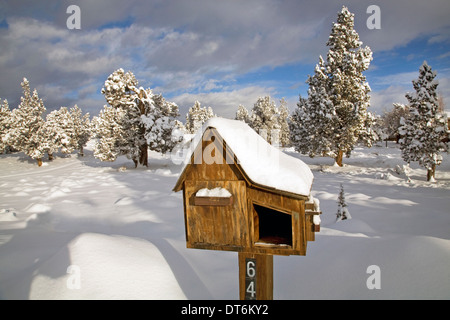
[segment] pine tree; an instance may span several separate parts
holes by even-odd
[[[338,198],[338,210],[336,214],[336,221],[340,221],[348,219],[352,219],[351,218],[350,214],[347,208],[347,204],[345,198],[345,193],[343,185],[341,183],[340,188],[340,192]]]
[[[286,106],[287,103],[284,98],[280,100],[280,106],[279,106],[277,111],[278,115],[278,124],[280,132],[279,137],[279,142],[282,147],[284,147],[290,145],[290,139],[289,118],[289,111],[287,107]]]
[[[138,164],[147,165],[147,152],[148,146],[144,137],[145,130],[143,125],[140,120],[140,116],[146,113],[145,106],[139,97],[140,90],[136,88],[138,82],[132,72],[125,73],[123,69],[118,69],[111,74],[107,79],[102,89],[102,93],[108,103],[115,111],[105,108],[104,112],[100,114],[101,119],[100,124],[108,128],[101,128],[99,132],[100,138],[94,149],[94,155],[98,157],[103,161],[115,161],[117,156],[124,155],[133,160],[136,167]],[[112,150],[106,150],[108,145]]]
[[[132,72],[125,73],[123,69],[118,69],[106,79],[102,92],[111,107],[106,106],[95,122],[96,135],[99,140],[94,149],[94,155],[104,161],[114,161],[119,155],[125,155],[134,161],[136,167],[139,164],[148,166],[148,152],[149,146],[155,150],[164,150],[169,149],[173,146],[166,138],[167,134],[173,130],[175,125],[174,117],[178,114],[178,107],[172,103],[168,103],[159,95],[154,95],[151,89],[138,88],[138,82]]]
[[[442,162],[442,157],[439,153],[448,151],[448,144],[442,141],[447,137],[445,119],[442,113],[438,112],[438,100],[436,90],[439,83],[435,80],[436,74],[425,61],[420,68],[419,73],[419,78],[413,81],[414,93],[407,93],[406,97],[409,103],[409,116],[401,121],[402,125],[398,132],[404,137],[400,141],[403,159],[408,163],[412,161],[419,161],[419,164],[427,169],[427,181],[434,181],[436,166]]]
[[[362,141],[370,146],[377,137],[371,128],[374,117],[367,110],[370,104],[370,89],[365,77],[362,73],[367,70],[372,59],[372,53],[369,47],[362,48],[358,33],[354,29],[354,15],[344,6],[338,16],[337,22],[333,24],[332,30],[327,45],[329,49],[326,62],[320,57],[314,76],[308,78],[309,89],[308,94],[308,103],[298,112],[306,115],[306,119],[297,124],[307,126],[303,132],[307,136],[313,140],[296,141],[301,144],[295,147],[299,150],[306,150],[311,157],[318,154],[335,158],[336,164],[341,167],[344,153],[349,157],[356,143]],[[311,142],[310,146],[302,145]]]
[[[291,119],[291,138],[294,146],[297,151],[313,157],[317,155],[334,157],[333,142],[334,129],[337,124],[337,117],[334,106],[327,92],[327,85],[328,77],[326,73],[325,63],[322,57],[319,57],[319,62],[316,66],[314,75],[308,77],[307,83],[309,84],[308,95],[308,99],[300,97],[300,101],[297,104],[297,108],[294,112],[294,116]]]
[[[103,110],[101,110],[99,116],[93,118],[93,129],[98,140],[94,148],[94,156],[102,161],[115,161],[117,157],[124,154],[128,154],[127,150],[125,151],[121,148],[126,148],[128,141],[124,138],[123,131],[123,121],[126,113],[121,109],[120,109],[105,105]]]
[[[65,153],[69,153],[73,151],[70,149],[70,142],[66,137],[70,132],[71,128],[71,124],[67,122],[68,118],[68,113],[67,108],[63,107],[58,110],[54,110],[47,115],[46,120],[42,128],[42,134],[45,138],[45,150],[48,154],[49,161],[53,160],[53,153],[57,152],[60,148]]]
[[[270,96],[266,96],[258,98],[252,109],[250,126],[258,133],[269,143],[273,143],[272,138],[278,142],[279,142],[280,125],[278,119],[278,110],[275,104],[271,99]]]
[[[215,117],[215,115],[211,107],[205,108],[207,107],[201,107],[200,101],[195,101],[194,105],[189,110],[186,116],[186,129],[189,133],[193,134],[209,119]]]
[[[153,104],[151,104],[152,111],[146,115],[141,117],[145,127],[146,128],[145,137],[149,146],[150,150],[165,153],[172,150],[181,139],[182,135],[178,133],[177,129],[179,129],[179,121],[175,118],[179,116],[179,111],[178,107],[175,103],[166,101],[162,95],[152,95]]]
[[[333,148],[336,155],[336,163],[342,167],[342,157],[344,153],[348,156],[361,136],[367,135],[364,140],[370,147],[374,139],[370,131],[370,121],[367,109],[370,105],[370,88],[362,72],[367,70],[372,59],[372,53],[369,47],[361,48],[362,43],[359,39],[359,35],[354,29],[354,15],[345,7],[344,6],[338,16],[337,23],[334,24],[327,44],[330,48],[327,55],[328,92],[334,107],[332,114],[336,113],[336,126],[334,129],[334,143]]]
[[[53,111],[47,115],[46,120],[41,130],[42,133],[45,138],[45,150],[48,154],[49,160],[53,160],[53,153],[59,150],[63,153],[68,154],[72,153],[75,150],[80,150],[80,155],[82,155],[83,149],[90,137],[89,113],[81,117],[81,111],[76,104],[70,111],[65,106]]]
[[[383,132],[386,136],[387,139],[394,139],[398,143],[400,139],[399,129],[401,126],[400,122],[401,118],[407,118],[409,113],[409,109],[406,105],[399,103],[394,103],[393,106],[394,106],[392,110],[384,113],[382,117],[383,123]]]
[[[0,154],[4,152],[9,152],[10,147],[7,141],[8,139],[9,131],[11,126],[12,116],[9,106],[8,101],[5,99],[2,104],[0,98]]]
[[[12,120],[7,143],[17,150],[23,152],[32,158],[37,160],[39,166],[42,166],[42,160],[47,148],[44,134],[42,130],[45,122],[42,116],[46,110],[42,100],[39,98],[37,90],[35,90],[31,93],[29,82],[25,77],[21,84],[23,91],[23,95],[21,98],[21,102],[18,107],[12,111]]]
[[[235,119],[236,120],[242,121],[248,124],[250,123],[250,119],[249,112],[244,106],[240,104],[236,112]]]
[[[387,143],[389,136],[386,134],[387,130],[385,126],[385,120],[382,116],[378,115],[376,115],[372,125],[372,128],[375,133],[377,137],[377,141],[386,141],[386,146],[387,148]]]
[[[309,144],[302,143],[304,138],[308,137],[308,130],[304,124],[307,119],[306,106],[307,108],[307,100],[300,95],[299,98],[299,102],[297,103],[297,107],[290,116],[289,118],[290,140],[296,151],[307,154],[309,153],[307,149]]]
[[[70,115],[72,120],[73,126],[73,135],[74,149],[79,150],[79,155],[84,157],[84,152],[83,148],[85,147],[91,136],[91,126],[90,122],[89,113],[82,115],[82,110],[76,105],[70,109]]]

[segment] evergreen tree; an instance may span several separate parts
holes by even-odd
[[[348,219],[352,219],[351,218],[350,214],[347,208],[347,204],[345,198],[345,193],[343,185],[341,183],[340,188],[340,192],[338,198],[338,210],[336,214],[336,221],[340,221]]]
[[[10,152],[9,147],[7,140],[8,140],[9,131],[11,126],[12,115],[9,106],[8,101],[5,99],[2,104],[0,100],[0,153],[6,152]]]
[[[148,146],[144,137],[145,130],[143,125],[140,120],[140,116],[146,113],[145,106],[139,96],[140,90],[137,88],[138,82],[132,72],[125,73],[123,69],[118,69],[111,74],[107,79],[102,89],[102,93],[108,103],[114,110],[107,109],[105,105],[105,111],[99,115],[103,119],[99,123],[107,128],[99,128],[100,139],[94,149],[94,155],[98,157],[103,161],[115,161],[117,156],[124,155],[133,160],[136,166],[139,164],[147,166],[147,152]],[[111,150],[106,150],[107,146],[111,147]]]
[[[21,84],[23,91],[23,95],[21,98],[21,102],[18,107],[12,111],[12,120],[7,143],[17,150],[23,152],[32,158],[37,160],[39,166],[41,166],[43,157],[47,147],[44,134],[43,133],[43,127],[45,122],[42,116],[46,110],[42,100],[39,98],[37,90],[35,90],[31,93],[29,82],[25,77]]]
[[[333,139],[334,129],[336,125],[337,119],[335,110],[326,90],[328,77],[327,78],[324,60],[320,57],[313,76],[309,76],[307,82],[309,86],[307,99],[301,97],[291,121],[292,141],[294,146],[297,151],[313,157],[317,155],[334,157],[333,146]]]
[[[280,145],[284,147],[289,145],[290,143],[290,139],[289,118],[289,111],[285,104],[287,104],[284,98],[280,100],[280,105],[277,111],[278,111],[278,124],[280,132],[279,139],[279,141]]]
[[[46,120],[42,128],[42,133],[45,138],[45,150],[48,154],[49,160],[53,160],[53,153],[57,152],[60,148],[64,153],[68,153],[73,152],[70,145],[70,141],[67,137],[70,133],[72,127],[71,123],[67,121],[68,119],[68,113],[67,108],[63,107],[58,110],[54,110],[47,115]]]
[[[168,103],[159,95],[154,95],[151,89],[138,88],[138,82],[132,72],[125,73],[123,69],[118,69],[106,79],[102,92],[113,110],[106,106],[104,110],[95,120],[96,135],[99,139],[93,154],[104,161],[114,161],[117,156],[124,155],[133,160],[136,166],[139,164],[148,166],[148,153],[149,145],[155,150],[171,149],[172,145],[168,140],[164,140],[168,132],[174,129],[175,123],[174,117],[178,114],[178,107],[172,103]],[[163,141],[166,147],[159,146]]]
[[[280,126],[278,118],[278,111],[275,103],[271,100],[270,96],[267,96],[258,98],[252,109],[250,126],[258,133],[269,143],[273,143],[272,138],[276,139],[277,143],[279,140]]]
[[[335,123],[332,149],[336,156],[336,163],[342,167],[342,157],[344,153],[349,156],[355,144],[362,136],[366,136],[364,140],[370,147],[375,137],[374,138],[370,131],[371,124],[367,109],[370,105],[370,88],[362,72],[367,70],[372,59],[372,53],[369,47],[361,48],[362,43],[359,39],[359,35],[354,29],[354,15],[345,7],[344,6],[338,16],[337,23],[334,24],[327,44],[330,48],[327,55],[327,64],[328,84],[327,89],[334,108],[330,114],[335,118]]]
[[[180,128],[179,123],[175,118],[179,116],[179,111],[178,107],[175,103],[166,101],[162,95],[153,95],[151,98],[154,103],[149,106],[153,109],[146,115],[141,117],[146,129],[145,136],[150,149],[154,151],[165,153],[172,150],[175,146],[182,138],[182,134],[179,134],[177,130]]]
[[[98,140],[94,148],[94,156],[102,161],[114,161],[119,155],[128,154],[128,150],[122,150],[127,147],[128,142],[124,137],[123,123],[125,115],[125,112],[121,109],[105,105],[103,110],[101,110],[99,116],[93,118],[93,129]],[[136,157],[139,157],[137,153]]]
[[[385,112],[382,117],[383,121],[383,132],[388,139],[393,139],[398,143],[400,139],[399,129],[401,126],[400,122],[402,118],[407,118],[409,113],[409,109],[406,105],[399,103],[393,103],[393,109],[389,112]]]
[[[72,120],[73,126],[73,140],[74,146],[73,144],[74,149],[79,150],[79,155],[84,157],[84,152],[83,148],[85,147],[91,136],[91,126],[89,117],[89,113],[82,115],[82,110],[76,105],[70,109],[70,115]]]
[[[445,119],[442,113],[438,112],[438,100],[436,90],[439,83],[435,80],[436,74],[425,61],[420,68],[419,73],[419,78],[413,81],[413,85],[415,92],[406,94],[409,104],[409,116],[401,121],[402,125],[398,132],[404,137],[400,141],[403,159],[409,163],[412,161],[419,161],[419,164],[427,169],[427,181],[434,181],[436,166],[442,162],[442,157],[439,153],[448,151],[448,144],[442,141],[447,137]]]
[[[250,119],[249,112],[243,105],[239,105],[236,113],[235,120],[238,120],[243,121],[248,124],[250,123]]]
[[[98,140],[94,148],[94,156],[102,161],[115,161],[118,156],[129,153],[121,151],[122,147],[127,145],[127,141],[123,137],[123,129],[122,122],[124,117],[124,113],[122,109],[117,109],[113,107],[105,105],[101,111],[98,117],[94,117],[92,121],[93,131],[95,132],[95,136]]]
[[[387,131],[385,127],[384,117],[383,119],[382,116],[378,115],[376,115],[372,125],[372,128],[375,133],[377,137],[377,141],[382,141],[386,140],[386,148],[387,146],[387,140],[389,137],[386,133]]]
[[[300,95],[299,98],[299,102],[297,102],[297,108],[295,108],[293,112],[290,116],[288,121],[290,132],[290,140],[296,151],[308,154],[308,151],[303,149],[302,147],[306,147],[310,144],[303,144],[302,142],[303,138],[308,136],[306,128],[303,123],[306,122],[307,113],[306,112],[307,100]]]
[[[334,157],[337,165],[342,166],[343,154],[349,155],[358,141],[364,141],[369,147],[377,137],[371,128],[374,117],[367,110],[370,104],[370,88],[362,72],[368,69],[372,56],[370,48],[361,48],[362,43],[357,33],[354,29],[354,15],[344,6],[333,26],[327,45],[329,47],[326,63],[321,56],[316,66],[314,76],[308,78],[309,89],[308,94],[308,100],[306,104],[300,104],[298,114],[304,116],[297,125],[306,127],[300,130],[306,139],[297,138],[295,148],[307,153],[311,156],[320,155]],[[291,123],[291,127],[296,125]]]
[[[215,115],[211,107],[205,108],[207,107],[201,107],[200,101],[195,101],[194,105],[189,110],[186,116],[186,129],[189,133],[193,134],[209,119],[215,117]]]
[[[89,115],[81,116],[81,111],[76,105],[69,111],[65,106],[53,111],[47,115],[46,120],[42,128],[42,133],[45,138],[45,149],[51,161],[53,158],[53,153],[61,150],[62,153],[69,154],[78,149],[82,153],[83,147],[88,141],[90,136],[89,119]]]

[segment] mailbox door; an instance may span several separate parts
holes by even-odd
[[[279,194],[271,193],[265,191],[249,188],[247,191],[249,196],[248,207],[249,212],[252,212],[253,219],[252,232],[252,252],[267,254],[292,255],[306,255],[306,249],[305,222],[304,200],[293,199]],[[264,239],[260,238],[265,237],[281,238],[278,242],[274,241],[272,244]],[[272,227],[282,229],[271,231]],[[261,212],[258,213],[258,206]],[[269,216],[273,214],[273,219]]]
[[[188,247],[195,248],[222,250],[234,250],[239,251],[241,248],[249,246],[249,242],[246,194],[246,185],[244,181],[203,181],[185,180],[186,231],[187,243]],[[211,205],[204,201],[200,202],[195,199],[197,191],[204,188],[212,189],[219,187],[227,189],[232,194],[232,200],[219,202],[215,201],[211,201]]]

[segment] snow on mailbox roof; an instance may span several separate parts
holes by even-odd
[[[237,162],[241,167],[252,183],[265,187],[304,196],[309,196],[313,180],[313,175],[309,167],[302,161],[286,154],[277,148],[271,145],[245,123],[241,121],[216,117],[208,120],[197,133],[193,140],[194,145],[200,142],[206,129],[211,127],[216,129],[220,136],[222,137],[237,159]],[[192,152],[185,163],[190,162]]]

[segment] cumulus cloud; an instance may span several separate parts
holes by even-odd
[[[376,92],[371,92],[371,106],[370,111],[378,115],[382,115],[386,111],[390,111],[393,107],[393,103],[398,103],[407,104],[408,102],[404,95],[407,91],[405,86],[392,85],[387,88]]]
[[[269,88],[254,86],[250,86],[248,87],[233,89],[229,88],[224,91],[216,92],[199,93],[197,94],[185,93],[174,97],[171,99],[180,106],[180,112],[182,116],[187,113],[188,109],[194,105],[195,101],[199,101],[203,106],[212,107],[216,115],[228,118],[234,118],[238,107],[240,104],[246,107],[250,111],[253,107],[259,97],[275,94],[275,89],[268,87]]]

